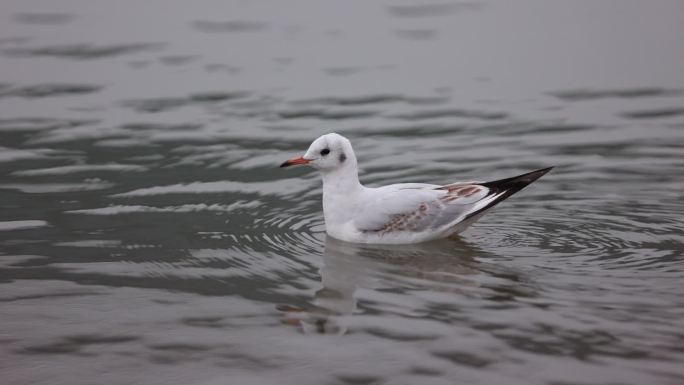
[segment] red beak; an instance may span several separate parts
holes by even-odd
[[[293,166],[291,165],[297,165],[308,164],[310,161],[301,156],[299,157],[292,158],[284,162],[280,165],[281,169],[283,167]]]

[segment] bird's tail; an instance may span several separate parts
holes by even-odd
[[[553,167],[546,168],[509,178],[489,182],[479,183],[476,184],[489,188],[488,196],[482,199],[485,200],[489,197],[489,201],[487,204],[468,214],[467,218],[473,217],[484,212],[522,189],[538,179],[550,171]]]

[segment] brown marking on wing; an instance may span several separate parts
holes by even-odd
[[[417,223],[426,217],[430,203],[422,202],[416,210],[406,213],[392,215],[390,221],[378,228],[369,231],[378,232],[383,234],[395,231],[415,231],[417,227]]]
[[[471,196],[481,191],[482,191],[482,187],[478,185],[468,184],[455,184],[451,185],[446,185],[437,189],[447,190],[447,195],[446,195],[440,199],[443,203],[448,203],[457,199]]]
[[[376,232],[384,234],[396,231],[416,231],[418,223],[427,216],[427,212],[430,207],[439,208],[438,206],[447,204],[457,199],[471,196],[481,191],[483,187],[471,184],[454,184],[436,188],[443,190],[447,190],[447,194],[433,202],[424,202],[419,205],[417,209],[407,213],[397,214],[392,215],[390,220],[386,223],[378,228],[364,231],[368,232]]]

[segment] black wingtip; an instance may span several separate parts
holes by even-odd
[[[467,218],[474,216],[487,210],[521,190],[547,173],[555,167],[552,166],[509,178],[489,182],[477,183],[480,185],[489,188],[489,192],[488,195],[498,194],[499,196],[485,207],[481,208],[475,212],[468,214]]]
[[[515,189],[516,192],[540,178],[554,168],[554,165],[543,169],[541,169],[527,173],[513,177],[484,183],[480,183],[480,185],[490,188],[501,190],[506,190]]]

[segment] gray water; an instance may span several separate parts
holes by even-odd
[[[336,1],[4,1],[0,5],[0,375],[3,384],[639,384],[680,384],[684,382],[684,208],[684,3],[677,1],[492,1],[484,2]],[[500,205],[457,240],[398,247],[357,246],[327,238],[320,208],[321,180],[311,168],[278,169],[279,162],[304,152],[314,137],[335,130],[354,143],[365,184],[498,179],[553,165],[554,171]]]

